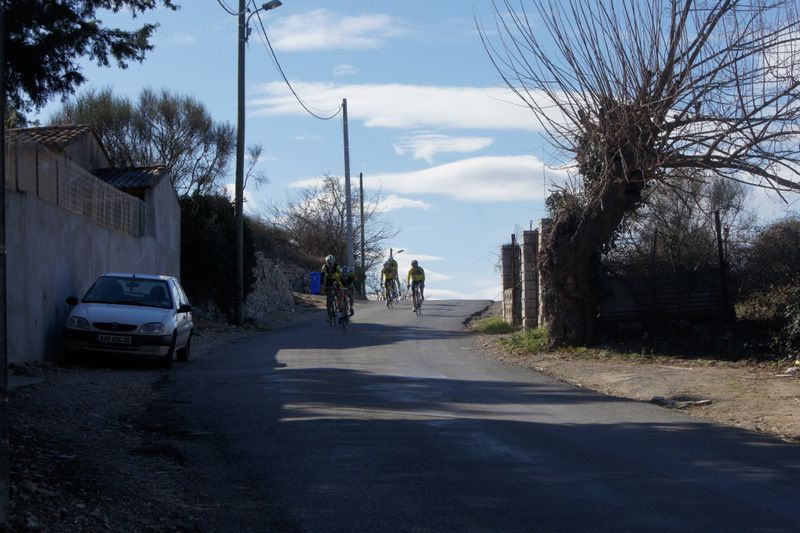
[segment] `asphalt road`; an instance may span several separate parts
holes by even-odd
[[[525,369],[494,362],[475,350],[464,332],[463,319],[489,305],[478,301],[425,301],[423,318],[417,318],[406,303],[390,311],[376,303],[359,306],[349,333],[325,325],[321,314],[308,322],[227,345],[175,372],[175,386],[186,416],[213,435],[206,458],[226,457],[224,462],[209,458],[203,477],[219,502],[208,530],[295,531],[800,531],[800,448],[748,432],[717,426],[653,405],[607,397],[570,386]]]

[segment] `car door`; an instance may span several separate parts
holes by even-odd
[[[177,341],[177,346],[181,347],[185,345],[191,332],[192,326],[192,318],[190,312],[179,312],[181,306],[188,304],[188,299],[176,279],[169,279],[169,285],[173,295],[173,299],[176,305],[176,319]]]

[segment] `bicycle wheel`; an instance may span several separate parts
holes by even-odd
[[[417,316],[420,317],[422,316],[421,305],[422,303],[418,287],[413,287],[412,302],[414,307],[414,311]]]
[[[332,290],[329,289],[327,292],[326,306],[327,316],[327,320],[330,326],[333,326],[335,323],[336,310]]]
[[[393,306],[393,293],[390,287],[387,286],[385,289],[386,299],[386,304],[387,308],[391,309]]]
[[[348,301],[346,296],[340,296],[340,315],[339,322],[342,327],[343,333],[346,333],[349,323],[349,312]]]

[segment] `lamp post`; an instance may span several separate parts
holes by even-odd
[[[274,0],[262,4],[260,8],[248,15],[246,8],[247,0],[239,0],[238,25],[238,79],[237,136],[235,182],[236,269],[237,289],[235,312],[235,321],[238,326],[243,324],[244,283],[243,202],[244,176],[245,105],[245,45],[247,38],[247,27],[250,16],[260,11],[266,11],[277,8],[283,4],[280,0]]]

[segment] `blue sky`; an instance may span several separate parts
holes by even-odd
[[[435,298],[500,298],[500,281],[497,267],[500,245],[510,241],[510,234],[544,217],[543,196],[551,183],[564,180],[566,173],[555,169],[563,162],[545,145],[533,114],[505,87],[484,51],[474,21],[491,31],[494,22],[490,1],[446,0],[348,0],[336,3],[316,0],[283,0],[282,7],[260,14],[280,64],[298,95],[319,115],[326,116],[348,99],[350,169],[355,187],[362,171],[368,196],[380,190],[385,216],[400,233],[387,246],[406,251],[397,257],[402,273],[415,257],[427,271],[426,295]],[[137,95],[143,87],[164,88],[199,98],[218,120],[236,121],[237,18],[227,13],[217,0],[178,0],[182,7],[175,13],[161,8],[136,20],[160,23],[153,41],[155,47],[146,60],[125,70],[93,67],[88,61],[84,70],[90,81],[84,87],[111,87],[119,94]],[[298,186],[325,174],[344,175],[342,115],[330,120],[315,119],[296,102],[265,49],[257,17],[252,18],[246,57],[246,144],[259,143],[265,148],[260,165],[271,184],[246,191],[247,212],[266,214],[268,205],[282,205]],[[107,24],[130,25],[128,15],[103,15]],[[239,0],[219,0],[235,11]],[[59,106],[56,102],[43,110],[43,117]]]

